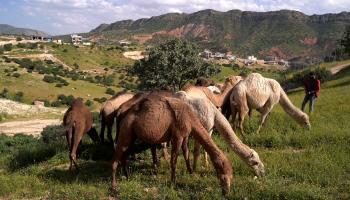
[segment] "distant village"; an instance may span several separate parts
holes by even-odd
[[[284,69],[288,68],[291,63],[283,59],[273,56],[267,56],[263,58],[258,59],[255,55],[250,55],[244,58],[240,57],[237,55],[232,54],[232,52],[225,52],[213,51],[206,49],[200,53],[201,57],[206,60],[215,61],[222,63],[240,63],[246,66],[250,66],[259,65],[257,66],[266,65],[274,65]],[[32,42],[52,42],[60,45],[64,44],[78,46],[76,47],[83,46],[90,46],[93,44],[89,39],[77,34],[71,34],[69,42],[68,40],[64,41],[60,39],[48,36],[35,36],[27,37],[26,39]],[[125,53],[125,56],[136,60],[141,59],[147,56],[147,46],[145,51],[131,51],[130,52],[129,48],[132,42],[126,39],[117,40],[116,44],[123,48],[125,51],[129,50],[129,51]]]

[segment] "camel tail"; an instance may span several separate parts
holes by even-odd
[[[293,118],[293,119],[299,123],[304,123],[308,122],[308,116],[298,108],[295,106],[293,104],[290,100],[287,95],[281,87],[280,92],[280,100],[279,102],[281,106],[287,114]]]

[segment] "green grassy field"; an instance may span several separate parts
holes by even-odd
[[[260,134],[253,134],[257,127],[258,115],[255,111],[253,118],[245,121],[245,127],[248,132],[244,141],[258,152],[266,167],[266,177],[254,180],[252,171],[232,152],[218,135],[214,133],[214,139],[219,146],[229,157],[233,164],[234,172],[234,178],[229,199],[350,199],[350,145],[350,114],[350,93],[350,70],[344,70],[331,81],[322,85],[320,97],[316,102],[315,113],[311,114],[312,129],[308,131],[300,127],[277,106],[273,110]],[[190,175],[186,172],[184,161],[180,155],[176,172],[177,180],[176,186],[170,183],[170,164],[163,160],[157,171],[152,169],[149,149],[137,156],[143,159],[129,164],[132,175],[130,179],[126,180],[119,171],[118,180],[118,191],[110,191],[111,167],[109,161],[112,149],[92,143],[89,139],[85,137],[79,151],[78,162],[82,171],[68,171],[68,153],[64,138],[52,139],[45,143],[43,139],[38,139],[22,136],[10,137],[0,136],[0,198],[13,199],[107,199],[117,196],[121,199],[222,199],[220,187],[214,170],[212,166],[208,169],[200,168],[197,173]],[[289,95],[293,103],[300,106],[303,96],[303,92],[300,88]]]

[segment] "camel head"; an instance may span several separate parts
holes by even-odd
[[[309,130],[311,130],[311,124],[309,120],[309,116],[305,113],[302,113],[298,119],[299,120],[297,120],[300,125]]]
[[[222,191],[223,195],[225,195],[229,194],[230,190],[231,183],[233,178],[233,172],[231,163],[227,158],[223,156],[220,156],[216,158],[216,159],[213,163],[216,169],[218,178],[219,178],[221,187],[222,187]]]
[[[250,165],[253,169],[255,173],[258,177],[261,177],[265,175],[265,168],[263,163],[260,159],[259,155],[258,154],[255,150],[251,149],[252,152],[251,153],[247,161],[248,165]]]
[[[233,86],[234,86],[240,82],[242,80],[243,80],[242,76],[230,76],[228,77],[227,77],[225,81],[225,85],[229,84]]]

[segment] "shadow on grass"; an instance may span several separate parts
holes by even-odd
[[[62,183],[95,183],[99,181],[106,181],[110,180],[111,174],[111,166],[110,162],[100,161],[96,162],[94,162],[78,163],[79,170],[73,170],[71,171],[67,169],[69,168],[59,169],[55,168],[48,171],[40,175],[44,179],[58,181]]]

